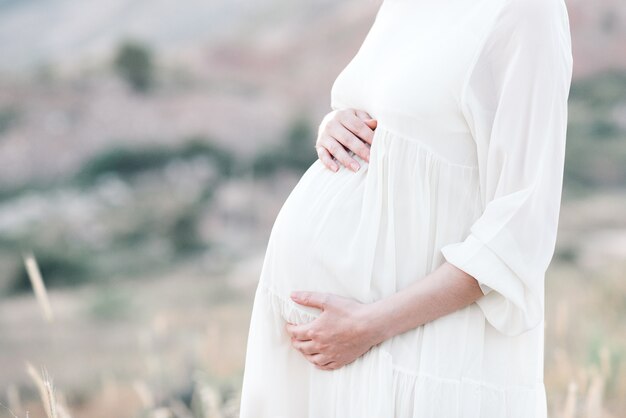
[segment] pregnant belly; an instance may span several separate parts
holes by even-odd
[[[341,165],[338,172],[332,172],[318,159],[308,168],[287,198],[278,214],[272,229],[261,274],[261,283],[285,303],[292,304],[289,294],[296,289],[337,294],[367,303],[392,294],[425,276],[444,261],[439,249],[443,245],[463,239],[477,215],[480,202],[476,172],[472,169],[448,164],[434,156],[416,141],[403,139],[376,128],[369,163],[354,155],[362,168],[356,173]],[[316,308],[302,307],[306,312],[319,313]]]
[[[376,206],[363,206],[367,197],[366,186],[369,164],[355,155],[361,167],[356,173],[343,166],[336,173],[325,167],[320,160],[316,160],[303,175],[286,200],[276,218],[270,236],[261,279],[265,284],[286,298],[294,290],[307,290],[332,293],[361,299],[366,297],[365,290],[368,254],[373,252],[375,244],[371,242],[377,233],[371,229]]]

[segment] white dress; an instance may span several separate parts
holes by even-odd
[[[543,373],[544,335],[544,276],[554,252],[560,204],[572,59],[568,15],[564,0],[384,0],[359,51],[333,83],[330,107],[363,109],[377,120],[369,164],[355,155],[362,168],[356,173],[343,166],[335,174],[317,159],[303,175],[281,208],[271,231],[252,312],[241,396],[240,418],[546,418],[547,410]],[[332,371],[318,369],[291,345],[284,322],[302,323],[314,320],[321,311],[294,303],[289,296],[293,290],[328,292],[368,302],[389,296],[428,274],[446,260],[475,277],[484,294],[477,302],[378,344],[352,363]]]

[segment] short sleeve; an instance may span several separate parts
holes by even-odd
[[[476,57],[463,91],[463,111],[476,143],[480,190],[484,211],[472,225],[464,241],[444,245],[440,250],[446,261],[465,271],[477,280],[484,295],[476,301],[490,324],[503,334],[516,336],[536,327],[543,322],[545,273],[554,253],[561,200],[568,112],[567,107],[573,65],[568,14],[563,0],[508,0],[501,10]]]

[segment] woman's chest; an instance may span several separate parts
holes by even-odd
[[[449,125],[456,118],[460,124],[464,123],[460,106],[463,87],[473,60],[489,26],[499,0],[448,0],[444,2],[417,0],[387,0],[381,5],[375,20],[358,52],[338,76],[331,89],[331,104],[333,108],[352,107],[368,111],[372,116],[414,120],[432,123],[443,120]]]

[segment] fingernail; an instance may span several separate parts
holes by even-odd
[[[360,166],[358,165],[359,164],[354,162],[350,164],[351,167],[354,172],[357,172],[359,170]]]
[[[299,298],[299,294],[296,292],[292,292],[291,294],[291,298],[294,299],[294,300]]]
[[[332,168],[333,171],[336,172],[338,171],[339,167],[337,165],[333,165]]]

